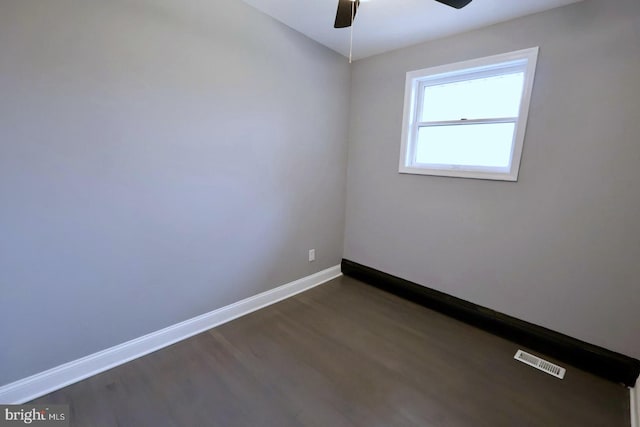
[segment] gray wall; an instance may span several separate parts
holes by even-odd
[[[345,59],[238,1],[205,0],[1,0],[0,9],[0,385],[168,326],[337,264],[342,257],[350,69]],[[317,249],[317,261],[308,264],[307,249]]]
[[[592,0],[449,38],[406,48],[356,62],[352,71],[351,123],[348,173],[345,257],[375,268],[619,352],[640,359],[640,2],[636,0]],[[514,183],[398,174],[398,165],[405,75],[407,71],[531,47],[541,46],[519,179]]]

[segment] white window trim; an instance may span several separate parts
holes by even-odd
[[[399,168],[400,173],[470,178],[512,181],[517,181],[530,103],[539,48],[535,47],[518,51],[408,72],[406,76],[404,108]],[[448,122],[442,122],[443,125],[454,123],[461,125],[466,124],[516,122],[516,129],[512,149],[510,165],[506,168],[496,168],[476,166],[468,166],[421,164],[418,166],[413,160],[415,144],[410,143],[415,140],[419,123],[421,104],[416,102],[425,84],[437,80],[439,84],[499,74],[510,68],[521,68],[526,63],[522,98],[518,118],[508,118],[471,120]]]

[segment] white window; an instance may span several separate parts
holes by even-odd
[[[442,66],[409,72],[406,79],[404,113],[399,172],[406,173],[513,181],[517,180],[538,51],[538,47],[530,49]]]

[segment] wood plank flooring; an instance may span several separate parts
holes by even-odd
[[[314,289],[38,399],[34,403],[70,403],[72,426],[229,426],[310,426],[327,427],[358,426],[499,427],[503,426],[580,427],[630,427],[629,393],[626,388],[557,362],[568,369],[565,379],[560,380],[513,360],[517,345],[347,277],[341,277]]]

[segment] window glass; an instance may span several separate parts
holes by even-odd
[[[480,165],[486,167],[495,167],[506,168],[510,165],[512,143],[515,127],[515,123],[493,123],[489,124],[474,124],[422,127],[418,131],[415,159],[416,163],[459,166],[467,166]]]
[[[443,121],[467,119],[478,119],[518,117],[524,81],[524,72],[507,74],[428,86],[424,87],[422,102],[422,116],[420,121]]]

